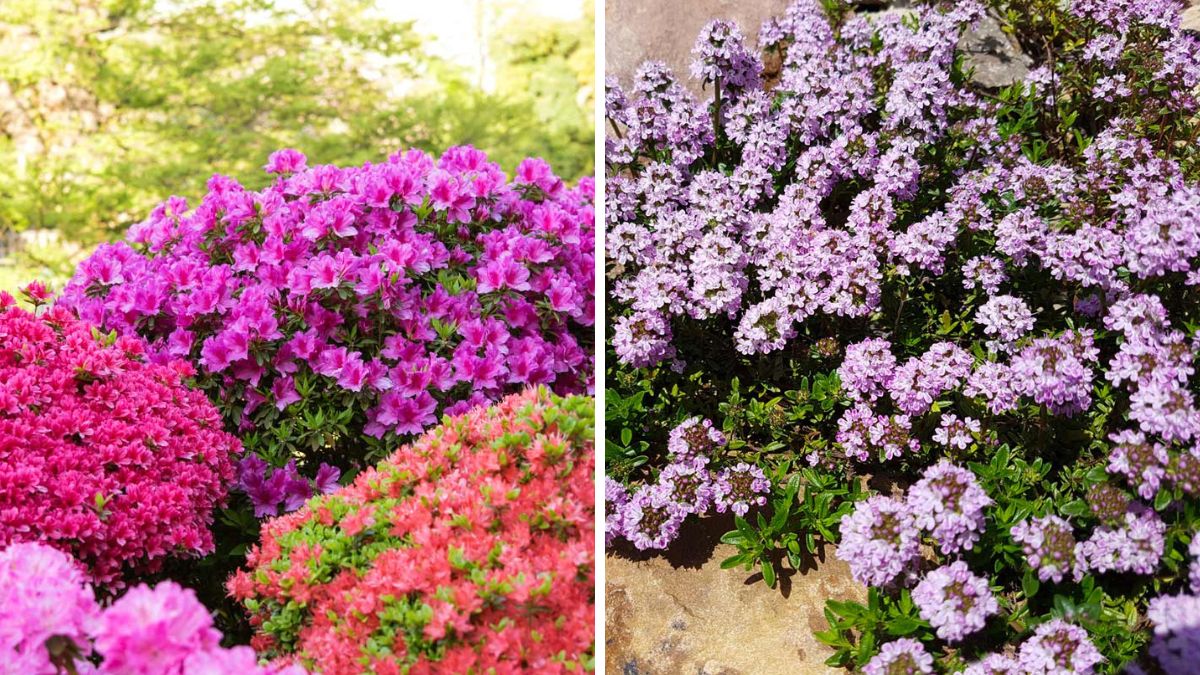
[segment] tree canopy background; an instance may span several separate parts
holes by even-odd
[[[284,146],[302,149],[313,163],[355,164],[379,159],[400,148],[417,147],[436,153],[454,144],[474,144],[510,171],[527,155],[542,156],[565,178],[573,179],[593,172],[594,4],[587,2],[582,20],[566,21],[528,17],[507,7],[504,23],[489,42],[496,86],[486,92],[461,68],[428,54],[410,22],[395,21],[372,0],[3,0],[0,9],[0,233],[37,232],[42,245],[25,245],[0,268],[0,289],[35,279],[61,281],[77,258],[98,243],[116,238],[166,197],[177,193],[195,203],[212,173],[229,174],[253,189],[268,181],[261,168],[269,153]],[[481,0],[480,8],[500,12]]]

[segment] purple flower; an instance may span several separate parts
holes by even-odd
[[[839,420],[836,439],[847,457],[861,462],[866,461],[877,453],[887,459],[893,459],[908,453],[915,453],[920,447],[918,441],[910,436],[911,423],[908,415],[895,415],[889,416],[876,414],[865,404],[861,403],[847,410]]]
[[[973,435],[980,433],[981,426],[979,421],[969,416],[961,418],[954,414],[946,413],[941,416],[938,429],[933,433],[933,440],[946,447],[964,450],[974,441]]]
[[[678,461],[696,457],[708,457],[717,449],[726,445],[726,440],[723,434],[715,428],[710,420],[698,417],[693,417],[683,421],[672,429],[668,437],[668,451],[671,458]]]
[[[959,642],[966,636],[983,628],[989,616],[996,614],[999,610],[999,605],[989,587],[987,579],[973,574],[966,563],[961,560],[930,571],[912,591],[912,600],[916,605],[922,618],[930,622],[940,638],[949,642]]]
[[[644,486],[632,495],[625,506],[622,519],[624,536],[639,550],[656,549],[665,549],[678,534],[680,526],[688,514],[687,508],[673,500],[671,486],[660,484]]]
[[[989,337],[988,344],[989,349],[1004,352],[1010,350],[1015,342],[1030,331],[1034,325],[1034,317],[1027,304],[1019,298],[1009,295],[1000,295],[991,298],[979,308],[976,314],[976,321],[983,326],[984,332]]]
[[[967,666],[961,675],[1023,675],[1018,662],[1015,657],[1004,654],[993,654],[985,655],[981,660]]]
[[[1148,442],[1144,434],[1134,431],[1126,430],[1108,436],[1113,444],[1107,468],[1110,473],[1125,476],[1130,486],[1134,487],[1140,496],[1145,499],[1153,499],[1157,493],[1165,478],[1169,460],[1166,448],[1158,443]]]
[[[1131,572],[1144,575],[1153,573],[1157,568],[1164,551],[1166,526],[1153,510],[1143,507],[1130,509],[1125,515],[1124,521],[1120,527],[1106,525],[1098,526],[1090,538],[1076,545],[1076,565],[1079,570],[1095,572]]]
[[[844,391],[852,401],[874,401],[885,393],[896,364],[896,357],[892,354],[890,341],[880,338],[873,338],[847,346],[844,359],[838,370],[838,374]]]
[[[270,154],[267,164],[262,168],[269,173],[284,174],[293,174],[304,170],[308,167],[305,155],[294,149],[286,148],[277,151]]]
[[[1173,675],[1195,672],[1196,659],[1200,656],[1200,597],[1182,594],[1175,596],[1161,596],[1150,600],[1146,615],[1153,625],[1154,636],[1148,651],[1164,672]]]
[[[1071,573],[1077,582],[1082,576],[1082,570],[1073,570],[1076,542],[1071,525],[1058,516],[1047,515],[1042,517],[1025,520],[1012,527],[1011,532],[1013,539],[1021,545],[1029,566],[1036,571],[1041,581],[1052,580],[1060,583],[1064,576]]]
[[[629,495],[624,485],[607,476],[605,476],[605,501],[604,505],[605,521],[605,543],[606,547],[610,545],[614,539],[625,534],[625,508],[629,501]]]
[[[314,478],[314,488],[317,494],[327,494],[337,490],[340,486],[338,482],[341,476],[340,469],[322,462],[319,466]]]
[[[917,527],[930,532],[944,554],[949,554],[971,549],[985,527],[984,508],[994,503],[977,483],[972,472],[944,459],[925,470],[922,478],[909,489],[906,502]]]
[[[675,349],[670,343],[672,336],[670,325],[660,314],[649,312],[640,312],[619,318],[615,321],[612,339],[613,347],[622,361],[634,367],[648,367],[674,357]]]
[[[1089,638],[1086,630],[1059,619],[1053,619],[1037,627],[1033,636],[1020,645],[1017,658],[1019,672],[1029,675],[1061,675],[1070,673],[1089,674],[1094,672],[1094,666],[1105,660]]]
[[[906,638],[902,638],[882,645],[879,653],[870,660],[863,668],[863,675],[885,675],[902,674],[933,673],[933,658],[917,640]]]
[[[919,555],[920,532],[913,519],[911,511],[904,502],[884,496],[875,496],[857,504],[854,511],[842,520],[840,526],[841,539],[836,552],[838,558],[849,563],[853,577],[860,583],[871,586],[884,586],[889,584],[915,561]]]
[[[712,483],[713,498],[718,512],[723,513],[729,510],[740,516],[744,516],[753,505],[761,506],[766,504],[766,495],[770,490],[770,484],[761,468],[741,462],[731,468],[723,469],[714,476]]]
[[[723,86],[738,89],[748,89],[758,86],[762,65],[756,55],[747,48],[742,35],[737,25],[728,21],[712,20],[702,29],[692,53],[694,58],[691,67],[692,77],[707,82],[719,80]]]
[[[673,462],[664,467],[659,476],[659,483],[669,487],[674,500],[690,513],[701,515],[705,514],[714,502],[716,488],[710,477],[707,467],[708,461],[707,457],[697,456]]]
[[[1053,414],[1072,416],[1085,410],[1090,406],[1093,373],[1090,365],[1097,360],[1098,352],[1094,345],[1091,330],[1066,331],[1058,338],[1038,338],[1024,348],[1013,358],[1010,368],[1013,390],[1022,395],[1032,397],[1038,404],[1047,406]]]
[[[1004,263],[994,256],[985,255],[969,259],[962,267],[963,284],[967,288],[981,288],[990,295],[995,295],[1003,282],[1007,280]]]

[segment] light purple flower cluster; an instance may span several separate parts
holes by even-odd
[[[999,605],[990,588],[987,579],[973,574],[966,563],[960,560],[933,570],[926,574],[913,590],[911,596],[919,611],[921,617],[929,622],[940,638],[949,642],[959,642],[966,636],[983,628],[989,616],[996,614],[999,610]]]
[[[1182,594],[1174,596],[1160,596],[1150,601],[1146,614],[1153,626],[1154,636],[1148,652],[1168,675],[1182,675],[1195,672],[1197,660],[1200,656],[1200,596]]]
[[[862,462],[876,455],[889,459],[895,458],[907,453],[915,453],[920,447],[919,441],[910,436],[911,423],[908,415],[888,415],[875,414],[866,404],[859,404],[846,411],[838,422],[838,431],[836,439],[847,457]]]
[[[987,655],[964,670],[962,675],[1087,675],[1095,672],[1095,666],[1104,661],[1103,656],[1091,641],[1085,629],[1059,619],[1054,619],[1038,626],[1031,637],[1021,644],[1014,655],[996,653]]]
[[[974,436],[980,433],[981,427],[980,421],[968,416],[962,418],[950,413],[941,415],[938,428],[933,435],[933,440],[947,448],[955,448],[959,450],[965,450],[974,440]]]
[[[884,267],[896,264],[935,269],[954,237],[957,221],[940,216],[897,235],[890,231],[897,203],[913,199],[922,168],[917,153],[922,144],[955,134],[992,150],[998,136],[952,130],[951,117],[980,114],[981,104],[949,77],[957,35],[983,12],[973,1],[947,13],[922,8],[915,27],[894,17],[873,24],[863,17],[851,17],[836,34],[814,0],[800,0],[764,37],[770,42],[788,41],[780,80],[769,93],[761,87],[761,61],[747,49],[738,29],[724,20],[710,23],[697,40],[692,75],[714,85],[714,109],[700,103],[660,64],[648,63],[639,70],[628,93],[614,80],[606,81],[606,114],[615,128],[607,140],[608,259],[622,268],[612,284],[613,296],[636,316],[615,322],[614,343],[623,362],[644,365],[673,358],[666,318],[727,316],[737,324],[734,340],[738,350],[749,354],[782,349],[793,336],[798,323],[813,315],[866,316],[878,308]],[[845,228],[827,223],[820,204],[837,186],[866,177],[868,187],[853,201]],[[735,144],[737,161],[726,171],[695,166],[719,138]],[[794,182],[780,190],[773,175],[786,165],[791,153],[795,161]],[[745,292],[754,277],[763,294],[752,301]]]
[[[761,506],[766,504],[766,494],[770,489],[770,483],[760,467],[741,462],[736,465],[716,473],[713,478],[713,490],[716,509],[720,514],[729,511],[743,517],[752,506]]]
[[[903,573],[910,572],[918,557],[921,536],[928,532],[946,555],[971,549],[986,526],[984,509],[993,502],[979,485],[973,473],[944,459],[925,470],[922,479],[910,487],[903,500],[877,495],[858,503],[854,511],[842,519],[837,556],[849,564],[854,578],[866,586],[889,586]]]
[[[674,499],[671,484],[657,483],[643,486],[631,495],[624,507],[620,521],[622,529],[621,534],[640,550],[653,549],[665,549],[678,534],[679,529],[689,512],[685,506]]]
[[[850,565],[852,575],[859,583],[870,586],[888,586],[902,573],[909,570],[919,555],[920,531],[915,524],[910,508],[902,501],[878,494],[858,503],[853,512],[843,518],[840,525],[840,542],[836,551],[837,557]]]
[[[668,434],[668,453],[673,460],[682,460],[698,456],[706,457],[711,455],[714,451],[726,445],[726,438],[720,431],[715,428],[709,419],[697,417],[691,417],[675,426]]]
[[[933,657],[927,652],[922,644],[916,640],[908,638],[901,638],[882,645],[879,653],[870,660],[863,668],[863,675],[896,675],[900,674],[915,675],[919,673],[933,673]]]
[[[984,508],[994,503],[979,485],[973,472],[944,459],[925,470],[923,477],[908,490],[907,507],[912,511],[914,526],[930,532],[943,554],[950,554],[971,549],[985,528]]]
[[[983,326],[984,333],[988,336],[987,344],[989,348],[998,351],[1009,351],[1017,340],[1031,331],[1034,326],[1034,316],[1027,304],[1019,298],[1009,295],[997,295],[992,297],[980,307],[976,314],[976,321]]]
[[[322,462],[318,467],[314,479],[310,480],[300,475],[294,460],[280,469],[273,469],[257,455],[250,455],[238,462],[237,477],[237,487],[248,496],[254,508],[255,517],[262,518],[278,515],[281,504],[284,513],[296,510],[315,494],[325,494],[338,489],[341,471],[337,468]]]
[[[896,365],[896,358],[892,352],[890,342],[881,338],[871,338],[847,346],[842,363],[838,369],[838,373],[843,390],[852,401],[873,402],[887,392],[887,388]]]
[[[224,176],[214,176],[201,203],[191,210],[183,198],[173,197],[128,232],[128,243],[105,245],[84,261],[58,301],[98,327],[144,338],[154,358],[184,357],[195,363],[207,391],[242,429],[304,429],[303,420],[339,421],[348,439],[324,438],[346,453],[362,447],[358,434],[399,439],[421,432],[443,413],[455,413],[533,385],[546,385],[565,395],[589,389],[593,377],[591,339],[594,314],[594,187],[590,178],[569,189],[538,159],[525,160],[512,181],[478,149],[456,146],[437,159],[413,149],[361,167],[309,166],[301,153],[288,150],[273,154],[266,168],[279,176],[272,185],[255,193]],[[293,448],[302,453],[311,443],[299,442]]]
[[[622,534],[624,530],[624,510],[629,501],[629,495],[624,485],[605,475],[605,543],[606,547],[610,545],[616,537]]]
[[[969,665],[962,671],[962,675],[1023,675],[1015,656],[1004,654],[989,654],[978,661]]]
[[[852,460],[865,461],[876,454],[886,460],[920,450],[920,442],[911,435],[913,418],[928,412],[938,398],[961,385],[971,372],[972,356],[959,347],[949,342],[935,343],[923,354],[898,365],[887,340],[872,338],[847,346],[845,357],[838,371],[848,398],[856,402],[838,421],[837,442],[843,454]],[[980,431],[979,421],[970,418],[960,419],[954,415],[947,415],[942,428],[934,436],[934,440],[943,445],[963,448],[971,442],[970,434]],[[895,414],[876,412],[889,401],[899,412]]]
[[[657,482],[642,485],[630,494],[623,485],[606,477],[605,490],[606,523],[605,530],[606,544],[622,536],[640,550],[666,548],[676,538],[683,523],[689,515],[703,516],[713,509],[720,513],[730,511],[742,517],[754,506],[763,506],[772,487],[762,468],[742,462],[730,467],[717,469],[709,466],[715,452],[726,444],[725,436],[706,418],[692,417],[679,424],[669,433],[668,448],[670,463],[660,471]]]
[[[1076,541],[1073,530],[1068,522],[1055,515],[1048,515],[1022,521],[1010,529],[1014,540],[1021,545],[1029,566],[1036,571],[1041,581],[1061,582],[1064,576],[1072,575],[1077,582],[1082,576],[1082,571],[1074,568]]]
[[[1123,524],[1117,527],[1106,525],[1098,526],[1088,539],[1079,543],[1076,548],[1076,568],[1081,571],[1102,572],[1130,572],[1143,575],[1150,574],[1156,570],[1164,552],[1166,525],[1151,508],[1135,507],[1126,512]]]
[[[757,87],[760,82],[762,64],[757,55],[748,49],[739,28],[735,23],[719,20],[710,21],[702,30],[693,51],[694,60],[691,65],[691,73],[694,78],[706,82],[716,82],[718,87],[728,87],[732,93]]]
[[[1091,641],[1086,630],[1060,619],[1054,619],[1038,626],[1033,636],[1022,643],[1018,652],[1017,661],[1018,671],[1027,675],[1045,675],[1086,674],[1094,672],[1094,667],[1105,659]]]
[[[921,415],[928,411],[935,400],[943,394],[959,386],[972,370],[973,358],[964,349],[948,342],[939,342],[932,345],[923,355],[909,359],[894,370],[888,383],[888,393],[898,409],[909,415]]]
[[[1142,432],[1130,430],[1114,433],[1109,437],[1113,444],[1111,448],[1107,469],[1110,475],[1123,475],[1143,499],[1153,499],[1162,485],[1166,476],[1169,459],[1166,448],[1163,444],[1148,441]]]
[[[1012,379],[1012,388],[1017,394],[1030,397],[1037,403],[1045,406],[1054,414],[1070,416],[1083,412],[1091,405],[1093,371],[1089,365],[1097,360],[1098,354],[1091,331],[1066,331],[1056,338],[1038,338],[1019,351],[1013,358],[1008,371]]]

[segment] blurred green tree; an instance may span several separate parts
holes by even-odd
[[[313,163],[359,164],[406,146],[438,151],[450,145],[469,143],[486,150],[510,172],[524,155],[541,155],[567,179],[590,173],[593,165],[591,16],[577,22],[521,22],[496,49],[501,85],[491,94],[471,85],[465,73],[425,54],[410,23],[392,19],[371,0],[3,0],[0,4],[0,184],[0,231],[54,230],[64,239],[63,255],[74,241],[83,249],[115,237],[168,195],[199,196],[211,173],[228,174],[255,188],[268,180],[259,169],[270,152],[285,145],[302,149]],[[45,259],[38,275],[69,272],[70,266],[40,250]]]

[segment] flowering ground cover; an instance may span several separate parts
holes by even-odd
[[[539,159],[522,161],[511,180],[478,149],[456,146],[437,158],[412,150],[360,167],[311,166],[295,149],[273,153],[265,168],[278,179],[257,193],[219,175],[195,209],[173,196],[129,232],[127,242],[100,247],[57,298],[37,282],[23,290],[30,312],[0,292],[0,597],[0,673],[270,673],[431,672],[491,667],[496,672],[579,672],[590,667],[594,642],[593,399],[594,270],[593,182],[567,186]],[[353,618],[348,625],[332,625],[329,612]]]
[[[1185,672],[1196,650],[1195,573],[1200,424],[1193,359],[1200,319],[1200,102],[1200,39],[1179,29],[1179,4],[1165,0],[930,3],[910,12],[857,15],[842,3],[801,0],[763,27],[753,49],[735,24],[713,20],[698,38],[690,75],[707,93],[698,99],[660,64],[647,63],[630,83],[606,82],[606,245],[610,333],[606,420],[606,541],[651,550],[688,544],[675,540],[681,522],[709,510],[734,510],[736,527],[723,538],[740,551],[725,563],[757,570],[774,586],[780,564],[800,570],[829,544],[869,590],[867,603],[828,602],[822,640],[835,650],[829,664],[871,672]],[[1020,44],[1035,65],[1024,80],[997,92],[972,83],[958,44],[964,29],[994,20]]]

